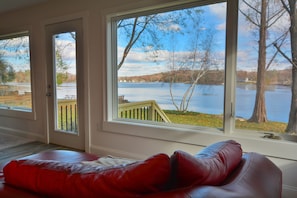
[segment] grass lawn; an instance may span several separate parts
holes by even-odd
[[[216,128],[222,128],[223,126],[223,116],[221,115],[215,115],[207,114],[192,112],[187,112],[185,113],[172,110],[164,110],[164,111],[168,117],[173,123],[184,124],[194,125],[201,126]],[[255,130],[259,131],[280,132],[285,132],[285,131],[287,124],[285,123],[278,122],[274,122],[258,123],[248,122],[245,120],[236,120],[236,128],[241,129]]]

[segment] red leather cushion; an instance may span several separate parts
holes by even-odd
[[[143,161],[136,162],[132,164],[119,166],[110,168],[96,168],[78,163],[73,164],[54,161],[34,160],[24,160],[12,161],[4,167],[5,182],[9,184],[43,194],[44,195],[52,197],[110,197],[136,197],[148,193],[157,192],[161,190],[167,182],[170,177],[170,158],[165,154],[158,154]]]
[[[173,170],[173,175],[175,183],[174,185],[178,187],[183,187],[191,185],[217,185],[221,184],[240,162],[242,157],[242,152],[241,145],[236,142],[231,140],[213,144],[205,148],[200,152],[194,156],[182,151],[175,151],[171,158]]]

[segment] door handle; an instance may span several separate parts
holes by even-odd
[[[46,92],[46,96],[48,96],[48,97],[53,95],[50,93],[52,92],[48,92],[47,94]]]

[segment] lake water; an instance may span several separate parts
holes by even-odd
[[[159,105],[162,109],[176,110],[171,99],[169,89],[169,83],[119,83],[119,95],[123,95],[125,99],[131,102],[147,100],[156,100]],[[214,114],[223,114],[224,89],[224,85],[198,85],[196,88],[187,110],[191,111]],[[266,91],[266,106],[268,119],[271,121],[288,122],[289,111],[290,107],[291,95],[290,87],[286,86],[277,86],[269,86]],[[244,85],[238,85],[236,91],[236,117],[241,117],[247,119],[251,116],[253,111],[256,91],[255,85],[251,84],[246,84]],[[175,83],[173,87],[173,94],[178,105],[185,91],[189,85],[182,83]]]
[[[159,105],[162,109],[175,110],[175,108],[170,97],[169,88],[169,83],[119,83],[119,91],[118,95],[123,95],[125,99],[131,102],[150,100],[156,100]],[[214,114],[223,114],[224,89],[224,85],[198,85],[196,88],[187,110],[191,111]],[[291,97],[290,86],[269,86],[266,91],[266,106],[268,119],[271,121],[288,122]],[[244,85],[238,85],[236,89],[236,117],[241,117],[247,119],[251,116],[253,111],[256,91],[255,85],[251,84],[246,84]],[[76,88],[74,83],[65,83],[57,88],[57,97],[61,99],[69,97],[74,98],[76,97]],[[178,105],[185,91],[189,85],[182,83],[175,83],[173,87],[173,93]],[[24,84],[18,84],[20,90],[26,91],[30,91],[30,85]]]

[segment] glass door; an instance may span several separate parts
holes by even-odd
[[[60,131],[67,133],[71,133],[78,134],[78,126],[77,103],[77,99],[76,60],[76,32],[66,32],[53,35],[54,57],[53,71],[54,77],[54,89],[55,93],[53,95],[54,99],[55,123],[55,130]]]
[[[49,138],[51,143],[57,144],[79,149],[84,150],[84,137],[83,128],[84,124],[81,118],[83,113],[83,107],[82,80],[83,76],[82,67],[82,33],[81,20],[70,21],[61,23],[48,25],[46,28],[47,40],[47,45],[48,81],[47,90],[48,102]]]

